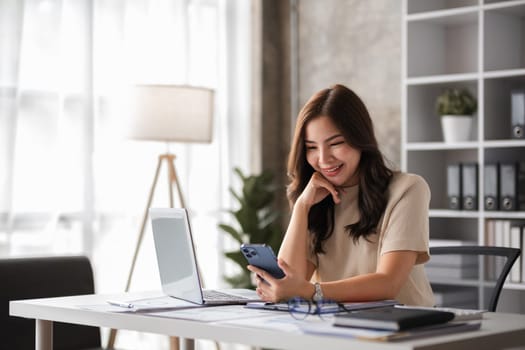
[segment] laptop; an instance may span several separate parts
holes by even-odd
[[[163,292],[169,296],[197,304],[206,305],[247,304],[247,302],[260,301],[260,299],[254,290],[246,289],[203,290],[194,248],[188,213],[185,208],[150,208],[149,212],[151,220],[155,248],[162,288]]]

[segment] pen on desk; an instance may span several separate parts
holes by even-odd
[[[107,303],[111,305],[120,307],[125,308],[134,308],[134,305],[130,303],[115,301],[107,300]]]

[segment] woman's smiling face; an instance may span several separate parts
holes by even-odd
[[[358,176],[357,171],[361,156],[361,151],[354,148],[349,145],[342,134],[336,127],[330,118],[326,116],[320,116],[309,121],[305,128],[305,137],[306,159],[309,164],[318,172],[322,174],[330,183],[337,187],[348,186],[352,186],[358,184]]]

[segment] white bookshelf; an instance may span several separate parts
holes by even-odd
[[[525,139],[512,139],[510,116],[510,91],[516,88],[525,88],[525,0],[403,0],[402,36],[402,104],[401,166],[403,170],[421,175],[428,181],[432,192],[430,207],[430,239],[452,239],[477,242],[482,245],[488,244],[485,231],[487,220],[511,220],[525,225],[525,211],[504,212],[485,211],[483,203],[483,165],[488,162],[503,161],[513,162],[525,159]],[[442,135],[440,120],[434,109],[436,97],[447,87],[467,88],[478,100],[478,109],[474,117],[473,131],[468,142],[444,143]],[[478,211],[448,210],[447,202],[446,165],[459,162],[478,163]],[[525,299],[525,283],[506,283],[505,289],[518,293],[518,297]]]

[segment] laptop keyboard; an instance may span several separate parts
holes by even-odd
[[[203,290],[203,296],[205,300],[222,301],[220,300],[244,299],[248,300],[248,298],[238,295],[233,295],[221,292],[214,290]]]

